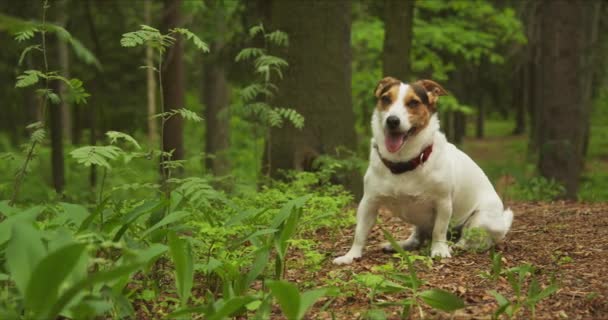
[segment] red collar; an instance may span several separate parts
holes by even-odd
[[[421,153],[416,157],[408,161],[402,162],[393,162],[386,159],[382,157],[382,156],[376,143],[374,147],[378,153],[379,157],[387,168],[394,174],[399,174],[414,170],[419,166],[428,160],[433,148],[432,144],[423,149]]]

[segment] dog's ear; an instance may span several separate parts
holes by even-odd
[[[381,80],[378,83],[375,90],[374,89],[374,94],[376,98],[380,98],[382,94],[383,94],[394,85],[400,84],[402,82],[401,81],[395,78],[391,77],[386,77]]]
[[[435,105],[440,95],[441,96],[448,95],[448,92],[440,85],[434,81],[425,79],[421,80],[414,82],[420,85],[426,89],[429,101],[431,105],[430,107],[434,110],[435,109]]]

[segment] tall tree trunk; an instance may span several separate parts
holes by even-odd
[[[352,150],[356,149],[355,116],[352,109],[351,86],[351,49],[350,44],[351,0],[338,0],[334,1],[274,1],[272,9],[273,28],[286,31],[290,38],[289,49],[283,51],[289,66],[279,84],[278,94],[272,104],[279,106],[293,107],[305,117],[305,129],[297,130],[286,124],[283,128],[271,130],[271,152],[270,156],[272,167],[268,168],[274,177],[280,169],[307,169],[315,156],[319,154],[337,155],[337,148],[342,146]],[[357,195],[361,195],[361,176],[353,171],[340,181]]]
[[[162,84],[163,88],[165,112],[175,109],[179,109],[184,107],[185,98],[183,60],[183,40],[181,35],[173,35],[176,39],[175,43],[166,53],[162,73]],[[171,160],[179,160],[184,159],[183,132],[183,119],[179,116],[174,116],[165,122],[163,138],[163,150],[166,152],[172,152]],[[182,21],[181,9],[182,0],[164,0],[165,10],[163,17],[163,29],[165,32],[169,29],[177,27],[181,27]]]
[[[53,187],[58,194],[62,194],[65,185],[64,166],[63,134],[63,119],[60,107],[60,105],[49,104],[49,109],[51,145],[51,157],[52,177]],[[53,91],[57,93],[61,91],[60,81],[56,80],[52,84]]]
[[[156,100],[157,94],[156,75],[153,69],[154,65],[154,50],[149,44],[146,48],[146,64],[147,68],[146,71],[147,97],[148,135],[148,139],[151,145],[155,145],[158,140],[158,126],[157,124],[158,120],[153,116],[157,113]],[[144,0],[144,12],[145,18],[144,20],[146,25],[151,25],[151,0]]]
[[[214,21],[217,32],[215,38],[211,44],[211,49],[212,55],[205,57],[203,71],[203,101],[205,108],[205,121],[206,125],[205,144],[205,154],[206,152],[205,165],[207,170],[218,176],[222,176],[228,174],[230,169],[230,163],[227,154],[230,142],[229,92],[229,88],[226,75],[225,44],[224,34],[226,33],[227,25],[226,27],[225,9],[216,6],[216,12]]]
[[[526,68],[522,66],[516,73],[516,80],[517,84],[513,86],[515,87],[513,93],[512,91],[513,103],[516,109],[515,122],[515,126],[512,133],[516,135],[524,134],[526,125],[525,118],[525,112],[526,100],[528,99],[529,93],[525,88],[526,88],[527,81]]]
[[[480,139],[484,138],[485,132],[484,133],[485,119],[485,102],[482,94],[478,94],[477,99],[477,112],[475,120],[476,120],[476,126],[475,134],[476,138]]]
[[[60,75],[66,78],[70,78],[69,55],[68,45],[66,41],[57,38],[57,54],[59,65]],[[62,119],[62,123],[63,137],[69,141],[72,141],[72,117],[71,106],[67,103],[66,99],[62,99],[62,102],[59,107]],[[62,0],[57,2],[56,6],[57,18],[57,24],[65,28],[69,18],[67,12],[67,0]],[[67,87],[65,83],[61,82],[59,84],[59,90],[58,94],[64,98],[67,98]]]
[[[588,72],[586,63],[592,48],[587,48],[584,36],[590,23],[588,7],[594,2],[576,2],[561,0],[552,0],[542,2],[541,15],[541,35],[540,48],[542,56],[540,71],[543,86],[535,89],[542,92],[542,107],[540,111],[540,117],[543,128],[539,138],[540,145],[539,170],[544,177],[556,179],[566,187],[566,198],[575,199],[579,185],[579,179],[583,166],[583,151],[585,127],[590,100],[589,91],[584,88],[592,73]]]
[[[385,32],[382,57],[383,61],[383,76],[392,76],[406,82],[413,79],[410,73],[410,54],[412,39],[412,31],[414,8],[414,0],[386,0],[384,3],[384,11],[383,15],[385,27]]]
[[[454,143],[457,145],[461,145],[463,141],[464,137],[466,133],[466,116],[464,113],[460,112],[454,112]]]

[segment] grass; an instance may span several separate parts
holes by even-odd
[[[528,154],[528,135],[512,135],[513,122],[509,120],[497,119],[487,119],[485,129],[486,136],[482,139],[466,138],[461,148],[483,169],[493,183],[500,195],[514,200],[547,200],[560,189],[556,184],[538,177],[536,165],[536,157]],[[608,118],[608,112],[599,111],[594,113],[591,127],[591,134],[588,153],[585,162],[585,168],[581,180],[581,184],[579,192],[579,200],[593,202],[608,201],[608,125],[602,119]],[[466,134],[473,136],[474,124],[470,122]]]

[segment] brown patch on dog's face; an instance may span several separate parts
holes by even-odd
[[[413,129],[410,131],[410,135],[415,135],[423,129],[428,125],[433,112],[425,101],[424,97],[420,97],[416,92],[413,87],[410,87],[404,98],[404,105],[407,111],[409,116],[409,120],[411,124]]]
[[[401,81],[392,77],[386,77],[380,80],[374,92],[374,94],[378,99],[376,107],[379,111],[386,111],[396,100],[398,96]]]

